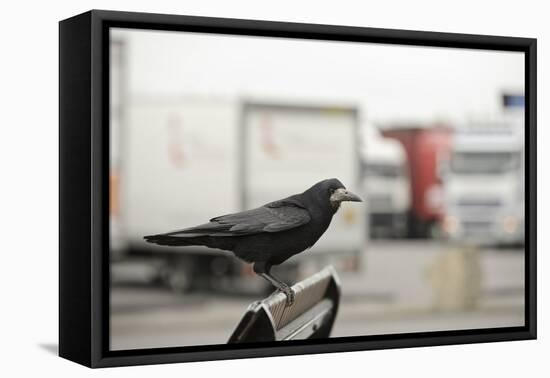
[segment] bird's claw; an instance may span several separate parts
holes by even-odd
[[[286,296],[286,305],[288,306],[292,306],[295,301],[295,293],[293,289],[288,286],[285,286],[279,289],[279,290],[283,292]]]

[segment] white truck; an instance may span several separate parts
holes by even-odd
[[[363,186],[367,199],[370,233],[372,237],[405,237],[407,230],[407,213],[410,207],[410,182],[405,151],[399,142],[382,136],[378,129],[368,123],[362,128],[364,144],[361,149],[363,172]]]
[[[443,222],[443,229],[449,239],[472,244],[524,244],[525,189],[525,157],[523,124],[520,119],[514,122],[504,121],[470,125],[467,129],[455,131],[451,144],[451,156],[445,176],[444,188],[445,192],[446,216]]]
[[[240,263],[228,253],[199,246],[180,248],[154,246],[144,242],[143,236],[200,224],[215,216],[244,210],[302,191],[323,178],[337,177],[354,192],[359,185],[359,157],[356,145],[357,125],[356,109],[307,105],[303,106],[253,102],[206,97],[134,97],[125,103],[124,122],[112,122],[111,127],[121,127],[110,147],[119,162],[112,166],[113,176],[112,197],[119,200],[116,222],[119,232],[111,238],[112,246],[124,246],[124,255],[154,263],[163,278],[175,289],[184,291],[196,286],[234,288],[238,290],[258,290],[254,285],[263,285],[263,280],[239,280],[235,278],[252,275],[250,267]],[[344,204],[333,220],[331,227],[311,250],[292,259],[281,268],[275,268],[284,279],[293,280],[328,262],[357,268],[365,242],[365,219],[361,207]]]

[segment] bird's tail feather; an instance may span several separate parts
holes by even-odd
[[[201,245],[205,244],[205,238],[212,236],[232,236],[233,234],[228,231],[231,225],[227,225],[212,222],[193,227],[161,234],[146,236],[144,238],[147,242],[161,245],[176,246],[197,245]]]
[[[146,242],[155,244],[159,245],[172,246],[181,246],[196,245],[194,238],[180,237],[172,236],[164,234],[159,234],[157,235],[153,235],[145,236],[144,238]]]
[[[228,238],[224,238],[192,234],[184,235],[178,234],[178,236],[169,233],[167,234],[162,234],[145,236],[144,238],[146,242],[156,244],[162,246],[203,246],[231,251],[235,248],[235,239],[230,237]]]

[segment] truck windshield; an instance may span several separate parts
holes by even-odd
[[[518,168],[519,164],[519,153],[509,152],[455,152],[452,157],[451,162],[451,171],[460,174],[495,174],[507,172]]]
[[[368,163],[364,165],[364,174],[367,176],[383,177],[392,178],[396,178],[404,175],[404,171],[403,166],[395,164],[385,163]]]

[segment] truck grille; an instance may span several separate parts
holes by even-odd
[[[466,221],[462,223],[463,231],[465,235],[470,236],[483,236],[488,237],[492,227],[492,222],[484,221]]]
[[[462,207],[474,207],[493,208],[498,207],[502,204],[499,200],[493,199],[468,199],[464,198],[466,199],[461,199],[458,201],[458,205]]]
[[[457,202],[458,211],[461,217],[473,228],[482,227],[484,225],[491,224],[488,222],[494,220],[495,216],[502,204],[499,200],[483,199],[462,199]]]
[[[392,200],[390,195],[382,195],[378,194],[380,195],[371,195],[369,203],[371,212],[387,212],[391,210],[392,208]]]

